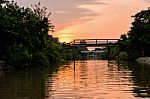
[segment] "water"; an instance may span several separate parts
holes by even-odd
[[[86,60],[84,61],[80,61],[72,62],[68,64],[60,66],[61,67],[57,69],[59,70],[49,68],[41,69],[29,69],[21,71],[2,72],[1,70],[0,74],[0,99],[150,99],[150,66],[138,65],[140,64],[134,63],[116,63],[113,61],[109,62],[105,60]]]

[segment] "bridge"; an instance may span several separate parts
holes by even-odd
[[[70,44],[74,46],[78,46],[81,47],[79,46],[84,47],[102,47],[102,49],[100,50],[91,50],[93,51],[85,50],[81,51],[81,53],[83,53],[85,55],[97,55],[95,56],[100,55],[103,53],[107,53],[108,57],[109,60],[110,51],[111,45],[113,48],[113,46],[117,47],[117,48],[119,52],[119,45],[120,39],[76,39],[70,43]]]
[[[89,54],[90,53],[102,53],[106,52],[106,50],[104,51],[81,51],[81,53]]]
[[[103,46],[114,45],[119,43],[119,39],[75,39],[75,40],[70,43],[70,44],[75,45],[84,45],[90,47]]]

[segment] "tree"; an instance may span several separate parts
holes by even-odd
[[[126,34],[122,34],[120,38],[122,41],[126,41],[127,39],[127,35]]]
[[[129,57],[133,59],[143,56],[143,55],[148,56],[150,55],[150,50],[149,52],[150,46],[149,47],[150,43],[150,10],[149,8],[146,10],[142,10],[142,11],[137,13],[136,15],[132,16],[134,18],[134,22],[133,20],[132,25],[129,32],[128,33],[128,37],[127,39],[125,35],[121,35],[121,40],[125,41],[126,44]]]
[[[47,48],[48,36],[48,32],[49,30],[52,31],[54,27],[48,18],[50,14],[47,15],[46,13],[46,9],[44,6],[41,10],[40,5],[40,3],[38,3],[38,5],[33,6],[33,9],[29,8],[19,7],[16,2],[12,1],[13,2],[8,2],[3,6],[0,7],[0,40],[1,44],[0,49],[0,60],[4,60],[6,64],[11,65],[19,66],[23,64],[36,63],[36,61],[40,61],[35,59],[39,57],[45,58],[45,60],[48,60],[45,52],[44,52]],[[40,54],[38,55],[36,54],[40,52]]]
[[[48,65],[51,63],[57,62],[57,63],[61,60],[65,60],[72,59],[74,58],[73,49],[67,49],[62,52],[63,47],[71,47],[71,45],[64,45],[64,46],[58,43],[54,42],[49,38],[48,33],[49,31],[53,32],[54,27],[50,20],[49,19],[49,15],[50,17],[51,13],[47,14],[46,11],[47,8],[43,7],[43,8],[40,7],[40,3],[29,8],[19,7],[16,2],[12,1],[11,2],[7,2],[3,5],[0,4],[0,66],[5,66],[5,68],[10,66],[16,68],[22,68],[22,67],[34,65],[35,66],[39,65],[42,66]],[[78,47],[76,53],[79,54],[80,50]]]

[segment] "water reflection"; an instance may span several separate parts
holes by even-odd
[[[141,99],[147,97],[148,99],[149,95],[149,90],[147,89],[150,89],[149,83],[150,79],[146,77],[149,74],[144,71],[147,71],[149,67],[145,67],[145,70],[142,66],[135,63],[119,63],[119,67],[115,62],[111,62],[99,60],[91,60],[85,61],[87,60],[83,61],[76,61],[76,65],[75,69],[72,62],[71,64],[60,68],[60,69],[55,77],[52,77],[52,79],[53,83],[51,88],[53,89],[52,95],[47,98],[50,99],[52,98],[57,99],[138,99],[136,98]],[[146,87],[142,88],[138,83],[142,84],[139,82],[145,82],[144,85],[148,87]],[[140,73],[144,74],[146,75],[140,75],[142,74]]]
[[[0,99],[149,99],[150,97],[150,77],[149,73],[150,69],[150,66],[146,66],[135,63],[123,62],[117,63],[113,61],[99,60],[86,60],[82,61],[76,61],[75,66],[74,68],[74,62],[60,66],[57,70],[49,68],[45,68],[43,69],[39,68],[35,69],[29,69],[21,71],[2,72],[1,70],[0,75]]]
[[[33,74],[33,72],[25,71],[8,72],[2,73],[0,77],[0,99],[42,99],[46,98],[44,96],[45,85],[44,87],[44,79],[40,73],[36,72],[36,69]]]
[[[55,69],[47,68],[35,68],[29,69],[29,68],[25,70],[13,71],[0,71],[0,99],[45,99],[45,80],[46,80],[45,76],[48,75],[50,76],[54,71],[55,73]]]
[[[133,71],[132,73],[132,77],[134,81],[135,85],[134,90],[133,90],[135,94],[135,97],[140,97],[145,99],[149,99],[150,97],[150,66],[142,64],[138,65],[140,64],[134,63],[129,63],[131,64],[127,63],[123,63],[126,64],[131,71]]]
[[[118,70],[118,69],[117,65],[109,63],[108,65],[108,61],[92,60],[89,61],[77,61],[76,64],[75,70],[74,72],[74,67],[71,63],[69,66],[60,68],[60,69],[55,77],[52,77],[53,84],[52,85],[53,92],[49,98],[50,99],[52,98],[57,99],[68,99],[66,98],[73,99],[94,99],[98,98],[107,99],[120,98],[118,99],[124,98],[122,99],[128,98],[132,98],[134,97],[131,93],[130,91],[134,90],[132,88],[127,86],[132,85],[132,81],[131,84],[128,79],[129,78],[124,78],[122,77],[127,76],[129,77],[131,74],[131,72],[126,73],[126,75]],[[119,93],[119,97],[118,95]]]

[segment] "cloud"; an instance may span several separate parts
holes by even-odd
[[[146,2],[150,2],[150,0],[143,0]]]
[[[51,19],[54,24],[55,25],[57,30],[59,30],[66,27],[66,26],[75,24],[76,23],[82,23],[93,19],[100,14],[94,12],[87,8],[82,8],[78,6],[83,5],[102,5],[106,4],[106,3],[100,0],[96,1],[98,0],[14,0],[16,1],[20,4],[24,6],[24,5],[26,6],[30,6],[32,4],[38,4],[36,3],[41,2],[42,6],[46,6],[48,8],[48,12],[51,12],[52,14]]]
[[[52,19],[54,23],[55,25],[56,23],[56,30],[59,30],[64,28],[69,25],[70,25],[70,26],[75,24],[80,23],[86,22],[93,19],[97,16],[99,15],[99,14],[92,11],[88,9],[84,8],[81,8],[78,6],[83,5],[102,5],[106,4],[103,2],[99,2],[95,0],[54,0],[52,1],[53,0],[49,1],[50,3],[49,7],[52,9]],[[58,26],[60,27],[57,27]]]

